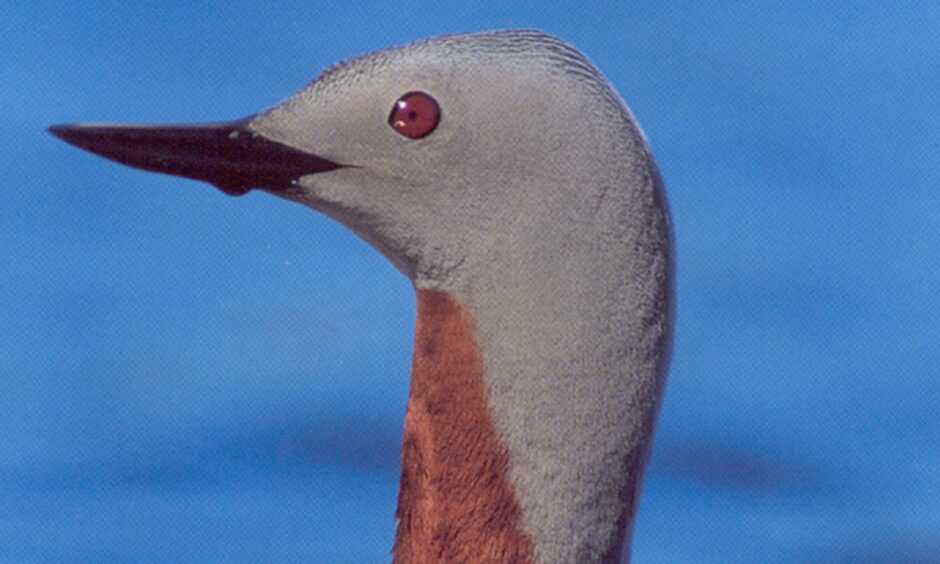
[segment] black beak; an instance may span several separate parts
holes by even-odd
[[[112,160],[137,168],[205,181],[232,195],[241,195],[256,187],[276,192],[288,190],[300,176],[338,169],[342,165],[268,139],[247,128],[250,118],[242,120],[212,124],[156,126],[76,124],[56,125],[49,128],[51,133],[70,144]]]

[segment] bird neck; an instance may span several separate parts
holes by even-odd
[[[597,185],[617,186],[590,200],[591,206],[565,201],[540,210],[536,207],[472,237],[473,251],[455,256],[426,251],[415,279],[418,306],[411,390],[406,411],[395,561],[619,562],[628,549],[640,482],[664,380],[671,340],[672,274],[668,214],[655,168],[623,165],[627,168]],[[582,193],[562,190],[550,193],[561,199]],[[572,185],[592,186],[587,180]]]
[[[404,426],[401,479],[397,513],[398,525],[393,553],[395,562],[480,561],[530,562],[532,558],[531,539],[523,532],[521,510],[508,479],[508,453],[497,437],[487,406],[482,364],[476,348],[472,321],[458,302],[446,292],[418,288],[417,293],[417,315],[412,374]]]

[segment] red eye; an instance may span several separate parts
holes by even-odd
[[[440,121],[440,109],[436,101],[428,94],[421,92],[409,92],[400,97],[395,103],[389,116],[388,123],[399,133],[412,139],[422,138],[434,131]]]

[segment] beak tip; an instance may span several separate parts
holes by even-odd
[[[49,133],[61,139],[64,137],[65,133],[71,126],[67,124],[55,124],[47,127],[46,130]]]
[[[77,142],[80,135],[85,128],[78,124],[55,124],[47,127],[46,131],[61,140],[73,145],[77,145]]]

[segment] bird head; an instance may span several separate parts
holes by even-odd
[[[313,207],[346,225],[383,253],[412,280],[442,287],[460,285],[461,265],[493,254],[507,238],[539,230],[550,235],[554,223],[576,217],[611,184],[637,164],[647,167],[651,161],[642,136],[619,99],[593,67],[578,52],[557,39],[536,31],[508,31],[437,37],[356,57],[332,66],[304,88],[269,109],[238,121],[196,125],[162,126],[74,124],[49,128],[59,137],[82,148],[135,167],[207,181],[233,195],[257,188]]]

